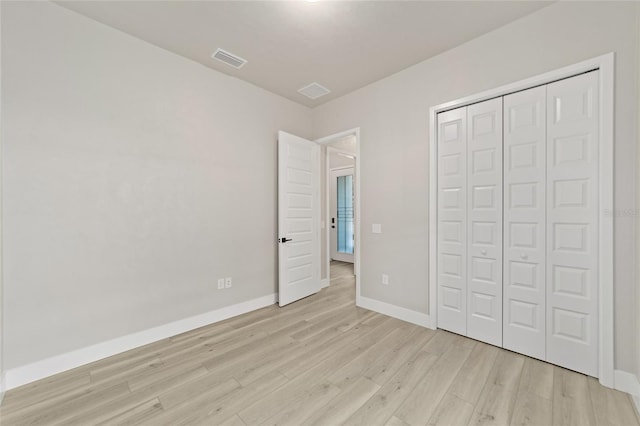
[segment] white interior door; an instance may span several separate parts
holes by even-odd
[[[594,71],[547,85],[547,187],[547,361],[593,376],[598,376],[598,217],[599,212],[598,185],[599,144],[598,137],[599,118],[598,105],[598,71]]]
[[[467,336],[498,346],[502,345],[502,201],[503,194],[502,175],[502,97],[471,105],[467,109],[467,174],[468,238],[467,261]]]
[[[438,114],[437,122],[438,130],[438,209],[437,213],[438,233],[438,263],[437,267],[438,327],[466,336],[467,318],[467,196],[467,149],[466,145],[467,108],[463,107]]]
[[[320,291],[320,199],[319,146],[315,143],[281,131],[278,135],[278,190],[279,274],[279,305],[283,306]]]
[[[330,216],[329,221],[330,229],[331,259],[350,263],[354,263],[355,239],[355,198],[354,194],[355,182],[355,177],[354,168],[348,168],[331,170],[330,177],[331,181],[330,196]]]
[[[545,273],[546,255],[546,202],[546,85],[504,96],[504,260],[503,347],[533,357],[544,360],[546,355],[546,277]]]

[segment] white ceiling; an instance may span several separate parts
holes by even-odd
[[[357,152],[356,142],[357,143],[355,135],[350,135],[333,142],[326,145],[328,146],[337,149],[343,152],[349,153],[355,155]]]
[[[316,106],[401,70],[544,7],[550,3],[533,1],[497,2],[473,1],[468,2],[446,1],[441,2],[421,1],[264,1],[59,1],[58,4],[156,45],[310,107]],[[243,68],[236,70],[210,57],[218,46],[249,61]],[[312,101],[298,93],[298,89],[314,81],[330,89],[330,94]]]

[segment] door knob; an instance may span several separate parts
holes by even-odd
[[[287,241],[292,241],[292,239],[289,239],[285,237],[283,237],[282,239],[281,237],[281,242],[284,243],[289,242]]]
[[[520,259],[526,259],[528,258],[527,254],[523,253],[522,253],[520,257],[522,258]]]
[[[481,250],[481,254],[483,255],[487,255],[487,251],[485,250]]]

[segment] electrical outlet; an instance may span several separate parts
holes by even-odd
[[[220,289],[224,289],[225,287],[225,282],[224,278],[219,278],[217,281],[217,288]]]
[[[384,285],[388,285],[389,283],[389,276],[386,274],[382,274],[382,284]]]
[[[225,280],[224,288],[231,288],[232,286],[232,277],[227,277]]]

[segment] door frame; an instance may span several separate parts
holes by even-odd
[[[354,230],[355,234],[354,255],[354,273],[356,277],[356,304],[359,305],[361,297],[360,278],[361,226],[360,177],[360,157],[361,149],[360,128],[357,127],[314,140],[321,146],[325,146],[331,143],[349,136],[355,136],[356,140],[355,169],[355,179],[356,179],[354,192],[355,200],[355,225]],[[326,247],[326,260],[325,267],[328,275],[330,272],[330,228],[327,223],[330,216],[329,193],[330,174],[329,165],[329,150],[327,149],[325,160],[325,197],[326,201],[325,218],[325,237],[327,242]],[[328,281],[322,285],[328,287],[330,280],[329,274],[326,279]]]
[[[429,216],[428,220],[429,238],[429,314],[430,328],[437,329],[437,142],[437,114],[446,111],[557,81],[590,71],[599,70],[599,179],[598,188],[600,203],[600,212],[598,222],[599,231],[598,322],[598,370],[599,380],[602,385],[610,388],[614,388],[614,312],[613,213],[614,119],[614,52],[607,54],[493,89],[431,107],[429,111]]]

